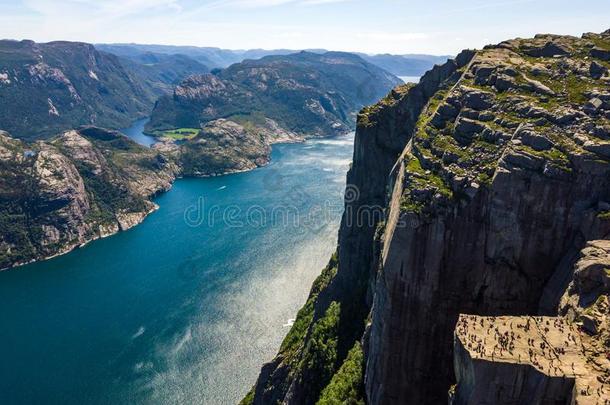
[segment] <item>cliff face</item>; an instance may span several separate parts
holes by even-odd
[[[443,65],[435,67],[423,77],[419,85],[405,85],[397,88],[377,104],[362,111],[358,118],[353,164],[348,174],[348,189],[346,193],[346,207],[339,234],[338,254],[331,261],[314,286],[308,302],[299,313],[295,325],[284,342],[277,358],[263,368],[255,387],[246,401],[261,404],[280,402],[315,403],[321,392],[345,360],[350,349],[362,350],[359,341],[364,331],[366,317],[370,309],[371,291],[378,251],[374,247],[375,233],[383,217],[390,171],[410,137],[419,115],[428,101],[446,81],[456,81],[459,77],[458,71],[467,64],[474,53],[467,51]],[[322,336],[315,336],[333,303],[339,305],[339,315],[334,317],[335,328]],[[318,341],[333,341],[330,355],[320,356]],[[363,399],[364,391],[361,381],[353,384],[359,388],[358,395]]]
[[[374,403],[386,401],[433,403],[444,401],[447,387],[453,379],[451,350],[453,330],[460,312],[488,315],[536,314],[545,286],[566,253],[579,249],[586,240],[605,236],[608,227],[594,222],[610,197],[610,165],[606,150],[608,146],[608,118],[603,104],[597,109],[588,108],[598,96],[607,97],[608,75],[598,77],[590,72],[597,62],[584,59],[594,41],[603,41],[602,37],[587,39],[542,36],[532,40],[514,40],[478,52],[465,70],[458,83],[440,92],[421,117],[412,139],[393,170],[394,183],[373,307],[366,381],[369,398]]]
[[[350,347],[361,347],[365,354],[364,385],[357,396],[371,403],[446,403],[449,388],[456,380],[453,358],[464,359],[464,341],[454,349],[454,332],[460,313],[487,316],[557,315],[561,297],[571,281],[579,252],[589,240],[604,240],[609,238],[610,164],[610,80],[605,53],[610,47],[609,32],[600,35],[586,34],[583,38],[548,36],[508,41],[476,52],[464,52],[455,60],[426,74],[418,86],[399,88],[377,105],[364,110],[359,119],[353,166],[348,175],[346,210],[339,236],[338,259],[329,266],[335,270],[323,273],[324,288],[316,288],[298,318],[306,320],[288,335],[287,342],[301,336],[288,352],[285,344],[275,361],[265,366],[248,402],[315,403],[328,381],[346,377],[336,373]],[[527,364],[522,371],[495,371],[498,378],[521,378],[526,374],[539,385],[517,396],[556,384],[555,375],[530,372]],[[317,325],[325,324],[334,302],[340,306],[335,329],[326,330],[325,337],[316,336]],[[315,341],[335,342],[333,356],[315,356],[320,347],[329,348]],[[377,218],[367,222],[360,217],[377,205],[385,208]],[[311,359],[328,366],[321,378],[312,374]],[[549,391],[565,397],[573,386],[559,384]],[[577,315],[561,320],[574,330],[582,318]]]
[[[137,145],[121,134],[89,126],[78,131],[70,130],[47,142],[40,141],[32,144],[27,144],[12,138],[5,132],[0,133],[0,269],[54,256],[68,251],[91,240],[128,229],[142,221],[146,215],[155,209],[150,197],[169,188],[178,170],[177,166],[158,153]]]

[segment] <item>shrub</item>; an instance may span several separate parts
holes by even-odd
[[[338,371],[332,378],[331,382],[328,385],[322,392],[317,405],[337,405],[341,404],[358,405],[364,405],[364,386],[363,382],[364,368],[364,355],[361,347],[360,342],[356,342]]]
[[[324,316],[314,324],[307,348],[303,358],[303,364],[308,370],[312,371],[311,375],[317,375],[316,382],[325,381],[329,381],[336,369],[338,340],[338,328],[341,309],[339,304],[333,301],[328,308]]]

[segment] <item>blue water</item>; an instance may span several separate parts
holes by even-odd
[[[274,146],[271,165],[254,171],[215,178],[178,180],[171,191],[155,199],[160,208],[143,223],[129,231],[92,243],[69,254],[51,260],[0,273],[0,404],[134,404],[235,404],[252,386],[263,362],[271,360],[288,330],[287,324],[306,299],[311,284],[335,248],[346,172],[351,161],[353,137]],[[275,221],[268,215],[274,209]]]
[[[148,122],[150,118],[145,118],[137,121],[133,123],[131,127],[122,129],[120,131],[138,143],[144,146],[149,147],[156,143],[157,139],[154,137],[144,134],[144,127]]]

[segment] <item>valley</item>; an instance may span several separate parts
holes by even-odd
[[[61,42],[39,44],[29,41],[2,41],[4,60],[11,60],[5,68],[13,71],[12,81],[1,84],[0,93],[29,100],[27,105],[8,104],[7,116],[24,118],[23,123],[5,119],[3,126],[16,132],[0,132],[0,182],[3,192],[0,196],[0,270],[66,253],[93,240],[109,236],[136,225],[157,208],[150,198],[169,189],[176,177],[208,177],[248,171],[270,163],[271,144],[301,142],[306,138],[343,135],[355,127],[355,115],[360,108],[382,96],[401,80],[352,54],[340,53],[318,55],[305,53],[270,57],[236,64],[215,74],[191,75],[176,85],[172,95],[162,95],[156,102],[150,119],[141,119],[125,131],[135,142],[119,132],[85,124],[92,122],[117,126],[129,118],[141,116],[155,91],[155,81],[123,66],[117,56],[103,53],[88,44]],[[118,99],[138,101],[138,109],[133,111],[119,107],[120,118],[99,121],[99,115],[83,116],[85,109],[112,109]],[[30,115],[40,122],[45,131],[24,135],[22,124],[31,129]],[[37,103],[54,105],[48,114],[40,114]],[[85,94],[96,93],[96,104]],[[64,105],[71,113],[63,115]],[[61,128],[76,128],[57,133]]]
[[[610,405],[610,31],[607,26],[608,3],[592,0],[593,7],[553,2],[472,2],[467,5],[323,0],[154,1],[20,1],[0,5],[0,23],[5,31],[0,46],[0,405],[44,404],[435,405]]]

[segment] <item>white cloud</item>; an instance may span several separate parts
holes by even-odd
[[[161,11],[165,10],[180,11],[181,8],[177,0],[68,0],[59,1],[50,0],[24,0],[24,5],[31,10],[44,17],[52,17],[57,18],[75,16],[81,16],[113,18],[137,14],[149,11]]]
[[[353,1],[355,0],[219,0],[204,4],[195,11],[196,12],[204,10],[209,10],[223,8],[264,8],[280,6],[289,4],[299,6],[310,6],[321,5]]]

